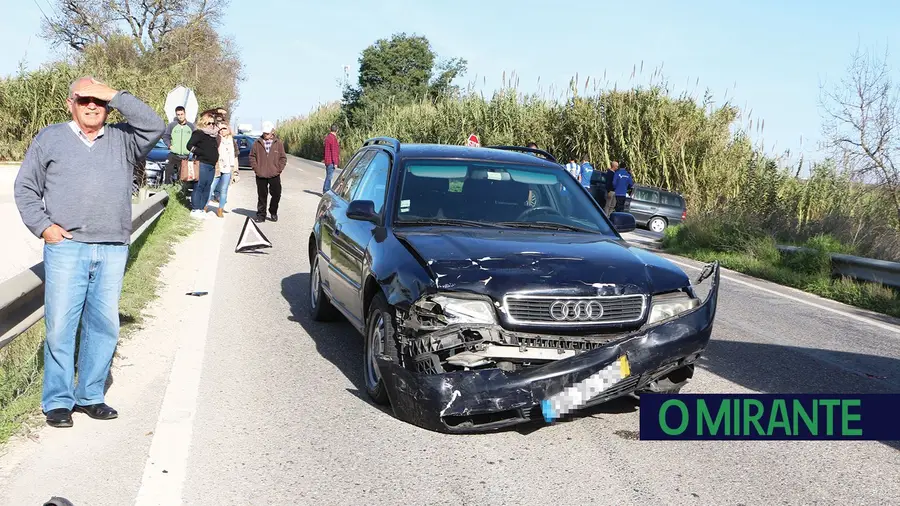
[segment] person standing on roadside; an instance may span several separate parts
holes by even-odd
[[[331,124],[330,131],[326,136],[324,142],[324,148],[325,152],[324,161],[326,172],[323,188],[323,195],[331,189],[332,178],[335,168],[339,167],[340,159],[340,145],[337,136],[337,124]]]
[[[223,218],[224,208],[227,202],[227,196],[229,187],[232,181],[232,175],[237,165],[236,153],[238,153],[237,141],[233,136],[229,126],[224,123],[219,123],[219,136],[220,140],[218,148],[218,160],[216,174],[211,186],[209,202],[207,204],[207,208],[215,201],[217,205],[216,213],[219,218]]]
[[[590,190],[590,183],[594,169],[592,165],[589,161],[587,157],[583,157],[582,162],[580,166],[580,170],[579,175],[582,186],[586,189]]]
[[[578,163],[576,162],[574,156],[565,166],[566,171],[570,173],[580,184],[581,181],[581,169]]]
[[[187,147],[195,156],[199,162],[199,177],[191,195],[191,216],[197,218],[203,218],[208,210],[207,205],[210,195],[211,186],[215,176],[215,168],[218,161],[218,132],[214,116],[211,112],[204,112],[198,121],[198,126],[187,143]]]
[[[267,193],[272,196],[268,206],[271,221],[278,222],[277,215],[282,192],[282,188],[280,175],[286,167],[287,159],[282,141],[274,133],[274,125],[270,122],[264,122],[262,130],[262,136],[254,142],[249,155],[250,163],[256,177],[258,195],[257,212],[254,222],[265,222],[266,216]]]
[[[195,129],[195,125],[187,120],[184,106],[179,106],[175,108],[176,119],[168,124],[162,138],[163,141],[170,151],[165,169],[164,176],[166,183],[171,183],[178,179],[182,160],[186,160],[189,154],[187,143]]]
[[[606,171],[605,177],[607,201],[606,208],[607,206],[607,214],[611,214],[615,209],[615,187],[614,189],[615,174],[619,167],[619,163],[616,161],[612,161],[609,167]]]
[[[14,185],[15,201],[24,224],[35,236],[44,240],[44,321],[45,327],[43,391],[41,404],[48,426],[72,427],[72,411],[79,411],[95,419],[106,420],[117,418],[117,411],[105,403],[105,387],[119,336],[119,304],[132,230],[131,190],[134,165],[148,154],[165,132],[166,122],[149,106],[127,91],[114,89],[90,77],[81,77],[71,84],[66,103],[73,120],[47,126],[39,131],[28,148]],[[109,109],[118,109],[127,122],[106,124]],[[75,387],[75,343],[79,325],[81,329],[77,368],[78,382]]]
[[[615,207],[615,212],[623,212],[627,196],[633,187],[634,183],[630,168],[626,167],[623,162],[615,173],[613,185],[614,185],[615,199],[616,200]]]

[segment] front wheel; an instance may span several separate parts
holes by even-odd
[[[657,233],[662,233],[666,229],[667,225],[666,220],[660,217],[655,217],[650,220],[649,225],[650,230]]]
[[[310,276],[310,286],[309,305],[312,319],[316,321],[332,321],[336,319],[337,315],[337,311],[331,303],[324,291],[321,280],[320,262],[318,256],[314,258]]]
[[[392,359],[395,363],[399,363],[393,314],[383,294],[379,292],[371,302],[366,328],[363,364],[363,374],[367,392],[376,404],[387,405],[389,401],[384,383],[377,365],[376,357],[382,354]]]

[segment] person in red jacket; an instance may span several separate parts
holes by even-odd
[[[332,124],[329,132],[325,138],[324,145],[325,151],[324,162],[326,170],[326,174],[323,187],[323,194],[327,192],[331,189],[332,176],[335,168],[339,167],[340,155],[340,148],[337,136],[337,124]]]

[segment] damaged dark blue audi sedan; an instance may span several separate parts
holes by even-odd
[[[709,342],[716,309],[719,279],[719,263],[708,264],[695,283],[710,279],[708,294],[701,301],[690,278],[671,261],[629,245],[620,234],[635,229],[634,217],[624,212],[606,215],[586,190],[546,151],[509,146],[473,147],[400,143],[395,139],[381,137],[367,140],[348,162],[331,190],[321,198],[308,246],[311,265],[309,306],[313,318],[321,322],[344,316],[364,337],[364,358],[361,367],[368,395],[377,403],[390,405],[397,418],[430,430],[457,433],[489,431],[531,421],[550,421],[617,397],[646,392],[678,392],[693,375],[695,364]]]

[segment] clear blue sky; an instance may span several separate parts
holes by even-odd
[[[815,157],[821,122],[818,100],[820,83],[842,78],[851,53],[859,45],[891,50],[891,63],[895,76],[900,68],[900,49],[891,48],[891,36],[900,24],[900,1],[765,1],[726,2],[709,0],[608,2],[584,0],[557,2],[496,0],[480,2],[428,2],[405,0],[323,2],[276,0],[261,2],[232,0],[221,30],[235,38],[244,60],[246,77],[235,117],[258,128],[262,120],[277,120],[307,113],[319,103],[339,99],[344,65],[350,65],[350,80],[355,80],[360,51],[377,39],[402,31],[428,36],[439,57],[464,57],[470,66],[460,85],[475,80],[486,93],[500,85],[504,71],[517,73],[522,92],[565,90],[571,77],[603,79],[627,87],[634,66],[644,64],[643,83],[659,65],[675,93],[687,90],[699,98],[708,87],[718,103],[727,98],[766,124],[762,135],[767,151],[788,149]],[[31,68],[52,56],[38,36],[40,15],[34,1],[25,0],[6,11],[17,14],[0,19],[0,73],[9,75],[26,55]],[[48,0],[36,0],[45,7]]]

